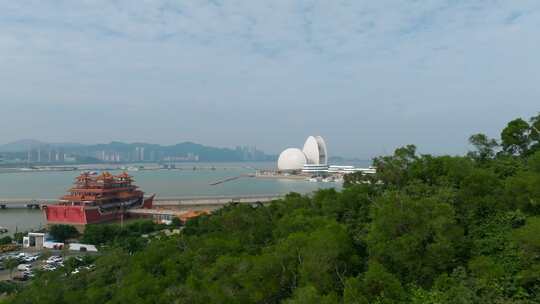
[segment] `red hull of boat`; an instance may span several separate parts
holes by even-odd
[[[118,220],[120,220],[123,215],[126,215],[125,211],[120,210],[105,212],[100,212],[98,208],[94,208],[82,206],[58,205],[49,205],[43,207],[44,214],[48,224],[59,224],[82,225],[93,224]],[[146,208],[152,208],[152,205],[154,196],[144,200],[139,207]]]

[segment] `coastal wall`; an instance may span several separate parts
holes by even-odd
[[[155,198],[153,205],[156,207],[185,207],[208,206],[221,206],[232,202],[239,203],[250,203],[261,202],[261,203],[279,199],[284,197],[284,195],[274,195],[255,195],[233,196],[218,196],[184,197],[171,197]],[[54,204],[58,201],[55,199],[10,199],[8,198],[4,199],[0,198],[0,209],[3,205],[7,208],[26,208],[30,207],[32,208],[37,206]]]

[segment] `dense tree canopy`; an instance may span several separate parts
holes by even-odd
[[[79,234],[75,227],[70,225],[59,224],[57,225],[52,225],[49,230],[50,235],[57,241],[62,242],[66,241],[68,239],[73,238],[78,236]]]
[[[188,221],[180,235],[167,237],[163,235],[142,241],[141,234],[156,230],[150,224],[141,223],[126,229],[106,225],[89,228],[83,237],[85,241],[108,245],[94,268],[76,274],[60,271],[40,275],[21,291],[14,293],[7,303],[339,303],[540,303],[540,151],[537,147],[539,116],[530,120],[513,120],[502,133],[500,143],[483,135],[476,135],[469,139],[475,149],[466,156],[444,156],[418,155],[413,145],[398,149],[394,154],[375,159],[377,174],[369,176],[360,173],[347,175],[343,191],[322,190],[310,195],[291,194],[267,206],[229,205],[211,214]]]

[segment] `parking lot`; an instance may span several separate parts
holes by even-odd
[[[35,270],[49,271],[53,271],[64,266],[64,260],[66,259],[75,258],[81,261],[83,256],[88,255],[88,253],[74,252],[64,252],[57,250],[49,250],[45,256],[40,252],[20,252],[22,251],[0,254],[0,281],[11,280],[11,279],[23,281],[30,279],[35,276]],[[9,269],[2,269],[3,261],[10,258],[17,260],[18,264],[13,270],[11,277]],[[79,269],[73,270],[76,274],[79,270]]]

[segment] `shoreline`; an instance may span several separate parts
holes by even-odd
[[[272,164],[272,162],[264,161],[252,161],[240,162],[218,161],[215,162],[207,161],[201,162],[179,162],[173,163],[174,167],[165,167],[161,164],[156,162],[132,163],[109,163],[71,164],[32,165],[26,165],[7,167],[9,166],[0,166],[0,174],[5,173],[26,173],[49,172],[93,171],[119,171],[119,170],[136,172],[139,171],[154,171],[158,170],[171,171],[186,171],[209,170],[226,170],[243,169],[256,170],[260,169],[258,165],[265,164]],[[262,166],[263,169],[268,166]]]

